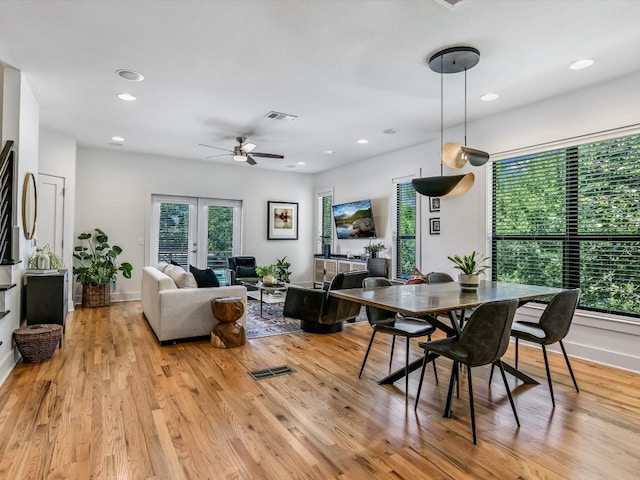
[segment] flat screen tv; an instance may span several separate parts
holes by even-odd
[[[370,200],[356,201],[332,206],[332,210],[338,239],[376,238],[376,233],[374,219]]]

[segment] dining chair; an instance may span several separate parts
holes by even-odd
[[[475,416],[472,383],[472,368],[490,364],[497,365],[501,372],[507,393],[518,427],[520,423],[512,396],[508,386],[501,358],[508,348],[510,332],[518,303],[516,299],[485,303],[477,307],[458,336],[424,342],[419,345],[425,349],[425,360],[423,364],[421,376],[416,397],[415,409],[417,410],[427,360],[431,354],[440,355],[453,360],[451,375],[445,409],[445,415],[448,419],[452,414],[451,406],[453,390],[453,386],[457,383],[459,372],[459,365],[467,365],[467,371],[469,400],[472,429],[473,443],[476,444],[476,433]]]
[[[426,283],[445,283],[454,282],[454,279],[448,274],[444,272],[431,272],[426,275]]]
[[[380,308],[366,305],[366,315],[369,323],[372,328],[372,333],[362,364],[358,377],[360,378],[362,374],[372,345],[375,337],[376,333],[381,333],[388,334],[393,336],[392,340],[391,353],[389,361],[389,369],[391,369],[396,336],[406,337],[405,372],[405,379],[406,383],[405,394],[405,398],[408,394],[408,391],[410,339],[425,336],[430,340],[432,334],[437,328],[424,319],[413,317],[406,317],[399,315],[395,312]],[[363,284],[363,289],[371,289],[391,286],[392,284],[388,279],[380,277],[369,277],[364,279]],[[437,372],[434,362],[433,366],[435,378],[437,383]]]
[[[562,341],[569,332],[574,314],[577,307],[580,293],[579,288],[560,292],[554,296],[543,312],[538,322],[518,321],[514,322],[511,329],[511,334],[515,339],[515,368],[518,369],[518,354],[519,340],[531,341],[529,342],[541,344],[552,404],[555,408],[555,402],[550,371],[547,354],[546,346],[556,343],[559,343],[576,391],[580,392],[568,357]]]

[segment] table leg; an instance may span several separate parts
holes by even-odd
[[[262,288],[260,288],[260,317],[263,317],[263,295],[264,289]]]
[[[397,370],[377,382],[379,385],[388,384],[392,384],[405,376],[405,367]],[[413,361],[408,365],[407,369],[409,373],[421,368],[424,361],[424,356]],[[439,355],[429,352],[427,360],[429,362],[434,360]]]
[[[539,383],[538,381],[527,375],[521,371],[508,364],[503,361],[503,365],[504,371],[509,373],[522,381],[526,384],[538,385]]]

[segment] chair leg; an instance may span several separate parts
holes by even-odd
[[[555,402],[553,390],[552,383],[551,375],[549,367],[547,354],[545,344],[541,344],[542,348],[545,365],[550,393],[553,407],[555,407]]]
[[[422,364],[421,374],[420,378],[414,406],[414,411],[417,411],[417,407],[419,400],[421,390],[422,386],[427,362],[428,364],[427,356],[428,358],[428,350],[425,350],[424,355],[423,366]]]
[[[435,380],[436,384],[439,383],[438,377],[437,370],[435,363],[435,358],[432,362],[432,365],[434,373]],[[431,335],[428,336],[428,341],[431,341]]]
[[[472,384],[472,378],[471,367],[467,366],[468,387],[469,395],[469,400],[470,410],[472,429],[473,443],[476,444],[476,428],[475,419],[474,402]]]
[[[458,362],[453,362],[451,375],[449,384],[448,391],[447,399],[445,407],[444,417],[449,418],[451,417],[452,413],[451,405],[452,401],[453,389],[454,383],[458,383],[458,373],[459,369]]]
[[[410,337],[406,337],[406,344],[405,365],[405,398],[408,398],[409,372],[408,368],[409,364],[409,360],[410,342]]]
[[[375,336],[376,332],[377,331],[373,330],[368,347],[366,351],[360,371],[358,377],[361,378],[370,350]]]
[[[518,427],[520,427],[520,424],[516,409],[511,392],[510,391],[506,376],[504,370],[501,360],[498,360],[496,363],[498,364],[503,380],[512,409]],[[495,362],[492,366],[492,371],[495,364]]]
[[[389,370],[391,370],[392,365],[392,361],[394,352],[396,336],[394,335],[392,338],[392,344],[390,357],[389,362]]]
[[[518,358],[519,344],[519,340],[516,336],[515,341],[515,369],[519,368],[518,367]]]
[[[563,341],[559,341],[568,369],[574,384],[576,390],[579,394],[579,389],[568,357],[564,346],[562,342]]]
[[[495,364],[492,364],[489,378],[489,382],[487,383],[491,384],[493,375],[494,373]]]

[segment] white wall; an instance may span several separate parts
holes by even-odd
[[[63,259],[64,265],[69,271],[69,278],[72,278],[74,234],[75,191],[76,177],[76,143],[74,139],[43,126],[40,131],[38,173],[46,174],[63,178],[65,183],[64,202],[63,249]],[[72,290],[73,282],[70,281],[69,304],[69,310],[73,310]]]
[[[468,145],[488,151],[492,154],[575,137],[627,126],[640,124],[640,73],[594,87],[535,104],[468,124]],[[489,254],[490,248],[488,220],[487,176],[490,165],[478,168],[467,168],[462,171],[471,171],[477,176],[473,188],[462,197],[441,201],[441,235],[429,235],[428,217],[437,215],[429,212],[427,201],[423,198],[420,217],[422,238],[419,268],[424,272],[435,270],[456,274],[445,257],[453,253],[468,253],[475,249]],[[439,175],[440,139],[425,144],[381,156],[318,175],[314,179],[314,189],[319,192],[333,187],[336,203],[370,197],[377,199],[374,208],[385,210],[379,203],[391,200],[391,178],[413,173],[421,168],[423,176]],[[640,352],[637,347],[640,337],[640,321],[582,312],[578,312],[566,342],[569,353],[596,361],[640,372]],[[461,142],[464,137],[462,126],[444,131],[444,142],[452,141]],[[538,318],[540,311],[535,307],[525,307],[519,310],[520,317]],[[393,245],[391,233],[387,229],[384,240],[387,245]],[[334,250],[340,251],[347,248],[345,241],[339,241]],[[445,174],[457,172],[444,166]]]
[[[140,298],[141,271],[146,262],[147,233],[149,229],[151,194],[234,199],[243,201],[243,219],[244,233],[242,254],[256,256],[258,264],[275,263],[276,259],[286,256],[291,263],[292,281],[311,279],[313,212],[312,179],[310,175],[258,169],[247,165],[235,166],[196,160],[192,161],[115,151],[79,147],[77,152],[75,234],[100,228],[108,234],[111,242],[123,247],[122,260],[131,262],[134,267],[132,279],[118,278],[117,288],[112,297],[114,301]],[[299,202],[299,240],[267,240],[267,201]]]

